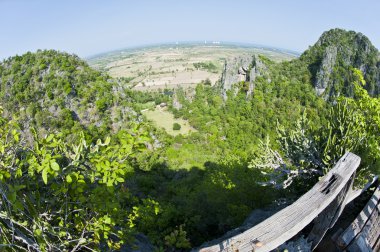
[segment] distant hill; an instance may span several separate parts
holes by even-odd
[[[361,70],[366,81],[366,89],[372,95],[378,95],[380,92],[380,67],[379,52],[372,44],[368,38],[361,33],[339,29],[333,29],[323,33],[317,42],[301,55],[300,60],[308,65],[309,70],[312,76],[312,81],[318,94],[328,99],[330,97],[340,95],[353,96],[351,83],[350,68],[357,68]]]
[[[77,56],[52,50],[39,51],[35,53],[29,52],[23,55],[9,58],[0,63],[0,104],[4,109],[5,115],[9,118],[18,118],[26,132],[30,126],[38,127],[40,132],[59,130],[66,130],[67,133],[74,132],[78,129],[88,129],[93,132],[109,130],[116,127],[125,120],[124,115],[129,113],[124,113],[128,108],[117,107],[116,102],[123,92],[116,92],[118,88],[116,83],[108,76],[90,68],[87,63]]]

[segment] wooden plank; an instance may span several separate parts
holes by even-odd
[[[345,187],[338,195],[328,207],[320,213],[318,217],[314,220],[314,224],[313,228],[308,237],[308,240],[312,242],[311,249],[315,249],[322,239],[328,230],[328,229],[332,228],[341,214],[345,206],[344,201],[345,203],[345,198],[348,192],[352,186],[354,179],[353,175],[350,180]]]
[[[360,162],[360,157],[350,153],[346,153],[337,163],[331,171],[325,176],[309,191],[291,205],[275,214],[269,218],[242,233],[211,246],[201,248],[195,251],[205,252],[228,251],[240,251],[238,252],[250,251],[261,252],[273,250],[300,232],[303,228],[309,224],[333,202],[341,192],[347,189],[347,184],[350,184],[356,170]]]
[[[371,217],[364,228],[363,227],[364,233],[363,231],[361,232],[366,234],[366,238],[370,246],[373,247],[375,246],[376,242],[380,236],[380,208],[379,201],[377,207],[374,211],[373,210]]]
[[[375,244],[374,243],[373,251],[380,251],[380,237],[378,237],[378,238]]]
[[[349,246],[345,251],[350,252],[372,252],[372,249],[368,243],[364,235],[363,234],[359,234],[356,238],[354,243]]]
[[[375,191],[371,198],[363,209],[351,224],[346,229],[340,236],[337,240],[338,246],[343,249],[347,247],[356,237],[360,233],[364,231],[368,233],[370,231],[374,228],[373,232],[377,232],[377,236],[375,233],[375,242],[379,235],[380,230],[378,229],[380,228],[378,224],[374,226],[371,224],[379,223],[378,207],[380,195],[380,185]],[[366,225],[368,229],[364,229]]]

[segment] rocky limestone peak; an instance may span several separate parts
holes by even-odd
[[[352,67],[360,69],[362,71],[367,84],[366,89],[372,95],[378,95],[380,92],[380,84],[379,51],[375,48],[367,37],[361,33],[357,33],[353,31],[348,31],[341,29],[333,29],[323,33],[316,43],[301,55],[300,59],[309,65],[309,69],[313,77],[313,81],[317,94],[322,96],[326,99],[342,94],[348,96],[352,96],[351,80],[349,79],[350,73]]]

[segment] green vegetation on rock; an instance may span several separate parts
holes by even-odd
[[[311,74],[314,86],[319,93],[323,93],[323,96],[328,99],[341,95],[349,96],[353,97],[353,81],[350,68],[354,67],[360,70],[363,74],[366,83],[365,88],[371,96],[380,94],[380,64],[379,51],[375,48],[367,37],[362,34],[351,31],[347,31],[340,29],[333,29],[323,33],[315,45],[311,47],[301,55],[300,60],[306,63]]]

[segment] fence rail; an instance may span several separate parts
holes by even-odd
[[[360,163],[360,158],[354,154],[350,153],[346,153],[326,175],[310,190],[291,205],[282,210],[255,226],[242,233],[217,243],[210,246],[205,246],[195,250],[201,252],[215,252],[220,251],[227,252],[243,252],[247,251],[262,252],[270,251],[277,248],[293,237],[311,223],[313,223],[313,227],[306,239],[311,242],[311,250],[317,246],[327,231],[334,225],[348,201],[353,200],[346,195],[352,195],[352,185],[355,175],[356,170]]]

